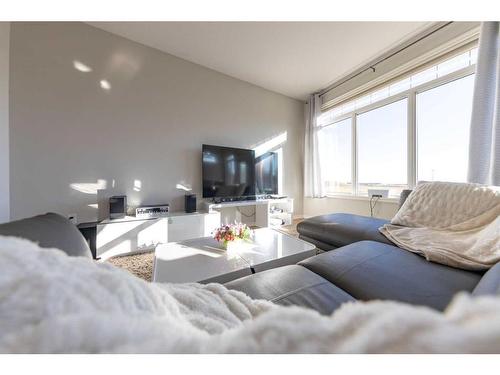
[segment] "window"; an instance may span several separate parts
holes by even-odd
[[[469,50],[422,71],[417,72],[407,77],[384,87],[380,88],[375,91],[361,96],[354,100],[348,101],[331,109],[339,115],[347,114],[355,110],[380,101],[384,99],[410,89],[460,70],[474,65],[477,60],[477,47]]]
[[[319,130],[318,145],[322,166],[321,168],[327,194],[352,194],[352,148],[351,119],[349,118],[323,128]]]
[[[390,197],[397,197],[403,189],[414,186],[418,180],[465,181],[474,77],[474,65],[477,59],[477,47],[466,51],[395,81],[336,106],[320,115],[318,119],[318,131],[321,171],[327,194],[354,194],[367,197],[369,189],[386,189]]]
[[[474,81],[474,75],[465,77],[422,92],[416,95],[417,104],[416,108],[417,130],[417,180],[438,181],[466,182],[466,168],[468,155],[469,133],[469,125],[472,108],[472,96]]]
[[[357,116],[358,164],[358,195],[368,195],[368,188],[388,189],[390,195],[397,196],[407,185],[407,113],[408,99],[404,99],[366,112]]]

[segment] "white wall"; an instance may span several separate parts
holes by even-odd
[[[296,199],[296,211],[302,212],[302,171],[303,103],[244,82],[81,23],[13,23],[11,30],[10,124],[11,140],[10,162],[11,170],[11,212],[13,219],[50,211],[77,214],[79,221],[96,220],[97,187],[116,185],[113,191],[127,194],[130,204],[152,204],[169,202],[174,210],[183,210],[183,194],[174,187],[181,182],[192,184],[196,193],[201,194],[201,143],[207,143],[249,148],[253,147],[286,132],[287,139],[283,146],[284,168],[284,193]],[[75,59],[93,69],[86,73],[76,70],[72,64]],[[108,80],[112,88],[108,92],[100,87],[99,80]]]
[[[305,217],[309,217],[314,216],[332,213],[349,213],[366,216],[370,216],[370,204],[368,199],[359,198],[355,197],[351,198],[329,198],[304,198],[304,206],[303,211]],[[375,206],[373,216],[378,218],[391,219],[397,211],[399,207],[399,202],[394,200],[384,200],[378,202]]]
[[[10,23],[6,22],[0,22],[0,223],[8,221],[10,217],[9,198],[9,51],[10,29]]]

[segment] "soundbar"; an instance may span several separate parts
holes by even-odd
[[[213,203],[217,203],[215,204],[228,202],[247,201],[256,201],[274,199],[283,199],[288,197],[285,195],[275,195],[267,194],[265,195],[250,196],[236,197],[227,197],[215,198],[213,199]]]
[[[244,196],[242,197],[228,197],[214,198],[213,201],[215,203],[236,202],[237,201],[252,201],[257,200],[257,197],[255,196]]]

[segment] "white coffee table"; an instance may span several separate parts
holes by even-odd
[[[254,229],[251,241],[241,243],[234,247],[224,250],[221,244],[210,237],[201,238],[172,243],[163,244],[156,247],[153,277],[153,282],[170,282],[174,283],[191,282],[213,282],[224,283],[257,272],[286,265],[293,264],[316,254],[316,249],[314,245],[299,239],[268,228]]]

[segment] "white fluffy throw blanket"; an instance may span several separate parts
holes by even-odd
[[[83,258],[72,258],[55,249],[41,249],[35,244],[25,240],[0,236],[0,352],[9,353],[280,353],[500,353],[500,298],[489,297],[473,298],[464,294],[456,297],[445,313],[393,302],[347,303],[331,316],[321,316],[313,311],[296,307],[280,307],[264,301],[252,300],[242,293],[228,290],[221,285],[180,284],[176,285],[148,283],[108,264],[98,264]]]
[[[491,267],[500,261],[500,189],[474,184],[438,182],[425,182],[419,184],[409,196],[394,218],[380,229],[381,233],[402,248],[422,255],[431,261],[459,268],[471,270],[483,270]]]

